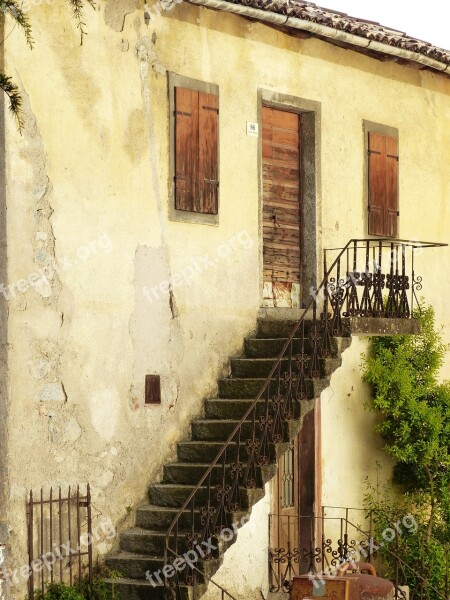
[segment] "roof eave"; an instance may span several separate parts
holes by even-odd
[[[311,21],[279,14],[271,11],[258,9],[244,5],[231,3],[224,0],[187,0],[191,3],[218,10],[229,12],[277,26],[309,33],[332,42],[339,42],[364,52],[372,52],[391,57],[398,60],[413,62],[431,70],[450,75],[450,65],[429,57],[421,53],[408,50],[373,40]]]

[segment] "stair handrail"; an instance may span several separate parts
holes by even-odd
[[[448,244],[429,242],[422,242],[390,238],[351,238],[343,248],[324,249],[324,273],[323,278],[319,286],[311,290],[310,298],[305,307],[299,319],[296,323],[264,382],[259,393],[239,421],[220,449],[216,456],[174,517],[168,529],[165,540],[165,549],[164,556],[166,565],[168,561],[168,553],[172,551],[170,547],[170,537],[181,516],[212,472],[235,437],[266,391],[276,370],[280,365],[286,352],[308,313],[317,303],[317,298],[327,289],[330,276],[342,257],[352,245],[356,249],[361,242],[369,247],[370,243],[382,244],[389,243],[391,247],[408,246],[414,249],[419,248],[448,246]],[[338,255],[328,268],[326,256],[328,251],[339,251]]]

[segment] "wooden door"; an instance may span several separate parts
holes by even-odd
[[[316,407],[305,416],[301,430],[285,454],[278,459],[278,469],[272,485],[272,513],[270,519],[270,545],[271,561],[270,586],[273,591],[284,586],[284,582],[291,581],[293,576],[310,572],[313,550],[321,534],[317,512],[320,501],[320,402],[316,401]]]
[[[299,574],[299,563],[293,559],[299,545],[299,437],[296,437],[287,450],[278,460],[278,467],[273,486],[273,512],[270,519],[270,550],[272,555],[271,566],[271,587],[283,587],[283,582],[291,580],[293,576]]]
[[[301,258],[301,205],[300,198],[301,182],[300,178],[301,142],[301,123],[299,114],[263,106],[262,111],[262,168],[263,192],[263,306],[272,307],[300,307]]]

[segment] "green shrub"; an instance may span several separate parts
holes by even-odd
[[[382,539],[383,532],[411,513],[418,527],[416,531],[404,531],[398,537],[398,548],[386,543],[380,551],[388,577],[394,577],[396,565],[392,552],[396,553],[406,566],[400,571],[404,582],[410,586],[413,597],[421,579],[414,572],[426,580],[430,600],[441,598],[433,588],[442,593],[445,579],[446,559],[450,542],[450,381],[440,382],[439,373],[448,348],[442,341],[441,331],[436,328],[434,309],[422,305],[420,312],[415,315],[420,320],[421,332],[418,336],[373,337],[370,354],[364,357],[363,378],[372,385],[373,395],[366,407],[381,416],[376,429],[384,441],[384,449],[396,461],[392,479],[396,487],[388,486],[381,491],[368,483],[365,508],[373,513],[376,538]]]
[[[48,584],[46,588],[44,593],[42,593],[42,590],[35,591],[34,596],[35,600],[85,600],[86,596],[79,591],[78,587],[70,586],[66,584],[62,583],[55,583],[51,584]]]
[[[395,581],[398,567],[399,583],[410,587],[410,599],[420,598],[420,587],[423,583],[423,597],[429,600],[444,600],[445,592],[446,561],[450,549],[435,536],[428,537],[429,507],[424,496],[408,492],[401,494],[390,484],[386,484],[381,490],[373,485],[367,480],[367,490],[365,498],[365,509],[372,515],[373,536],[379,549],[378,554],[381,568],[380,575]],[[393,539],[392,533],[397,529],[397,536]],[[385,532],[390,532],[389,538],[385,536]]]
[[[96,572],[93,581],[92,586],[89,586],[89,581],[86,576],[81,582],[81,586],[77,583],[71,586],[64,583],[59,583],[47,584],[44,594],[41,589],[34,592],[34,600],[119,600],[119,596],[115,587],[107,584],[104,579],[114,579],[122,576],[120,573],[102,568],[96,568]]]

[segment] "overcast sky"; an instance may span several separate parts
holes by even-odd
[[[412,36],[420,38],[433,44],[450,50],[450,2],[446,0],[408,0],[314,0],[317,5],[347,13],[352,16],[359,17],[378,22],[382,24],[405,32]]]

